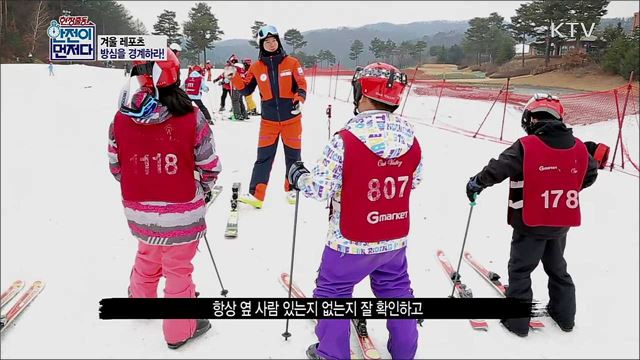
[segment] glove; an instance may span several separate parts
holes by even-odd
[[[308,169],[305,168],[303,161],[296,161],[290,168],[288,174],[288,180],[291,187],[295,190],[300,190],[298,183],[299,179],[306,174],[310,173]]]
[[[305,99],[298,95],[295,95],[293,99],[293,106],[291,112],[292,115],[297,115],[301,113],[302,109],[302,105]]]
[[[209,204],[212,198],[212,193],[210,189],[209,191],[205,192],[204,196],[205,204]]]
[[[475,177],[470,178],[466,186],[466,193],[468,198],[471,203],[475,202],[475,199],[477,195],[479,195],[484,188],[477,181],[477,177],[473,176]]]
[[[597,144],[591,141],[587,141],[584,143],[589,153],[596,161],[598,165],[598,169],[604,169],[605,166],[608,160],[610,149],[607,145],[600,143]]]

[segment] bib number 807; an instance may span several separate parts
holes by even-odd
[[[369,191],[368,191],[367,196],[368,200],[373,202],[377,201],[384,195],[385,199],[389,200],[395,197],[397,193],[399,199],[403,197],[409,178],[409,176],[401,176],[396,179],[389,177],[385,178],[382,185],[380,180],[376,178],[371,179],[368,184]],[[398,194],[396,188],[397,190],[396,183],[401,183],[400,188]]]
[[[553,208],[557,208],[559,203],[560,199],[565,192],[562,190],[548,190],[541,194],[544,199],[544,209]],[[565,203],[566,207],[570,209],[574,209],[578,207],[579,203],[578,191],[574,190],[570,190],[566,192],[566,198]],[[554,196],[551,205],[550,202],[550,196]]]

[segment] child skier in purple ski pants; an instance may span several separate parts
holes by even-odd
[[[321,200],[332,199],[327,242],[324,250],[314,293],[314,298],[352,298],[354,286],[368,276],[375,296],[379,298],[414,298],[407,269],[406,248],[409,229],[409,194],[420,183],[422,170],[421,150],[410,123],[392,113],[398,108],[407,77],[393,66],[382,63],[374,63],[356,72],[353,79],[355,115],[330,141],[323,151],[323,156],[309,173],[301,161],[294,164],[288,173],[290,183],[305,196]],[[350,319],[320,319],[316,328],[319,343],[311,345],[306,352],[309,359],[350,359]],[[387,348],[394,359],[412,359],[416,353],[418,336],[416,319],[390,319],[386,321],[389,334]]]

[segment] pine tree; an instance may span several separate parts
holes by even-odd
[[[254,21],[254,25],[251,26],[252,36],[250,41],[249,39],[249,44],[257,49],[259,49],[259,45],[257,41],[256,40],[257,33],[259,29],[268,24],[261,21]]]
[[[418,59],[419,63],[422,63],[422,54],[427,48],[427,44],[424,40],[419,40],[414,44],[414,48],[412,51],[411,55],[415,58],[416,54],[420,57]]]
[[[183,24],[184,33],[187,39],[187,49],[195,51],[203,51],[204,61],[206,61],[206,50],[214,48],[214,41],[218,41],[224,33],[218,26],[218,20],[211,11],[211,7],[203,2],[199,2],[189,11],[189,20]]]
[[[384,56],[385,48],[385,42],[376,37],[374,39],[370,41],[370,44],[369,49],[376,59],[380,59]]]
[[[357,40],[354,40],[350,48],[349,58],[354,61],[354,65],[357,66],[358,64],[358,60],[359,56],[363,51],[364,45],[360,40],[356,39]]]
[[[292,54],[294,54],[297,49],[304,47],[308,43],[304,39],[304,37],[301,32],[294,28],[293,28],[286,31],[284,35],[284,42],[288,45],[292,47]]]
[[[157,22],[153,26],[154,31],[151,33],[154,35],[167,35],[168,45],[172,43],[176,43],[181,44],[182,36],[179,32],[179,25],[176,20],[176,13],[165,9],[158,17]]]

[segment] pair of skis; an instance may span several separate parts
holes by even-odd
[[[501,283],[500,276],[496,273],[488,270],[475,260],[467,250],[463,255],[464,260],[470,266],[503,297],[505,297],[507,286]],[[450,280],[455,286],[456,294],[462,298],[472,298],[472,291],[464,284],[460,281],[460,275],[455,271],[442,250],[438,250],[436,254],[438,259],[443,269]],[[488,331],[488,323],[484,320],[469,319],[470,324],[474,330],[479,330]],[[544,323],[538,320],[532,319],[529,323],[529,327],[534,330],[538,330],[544,328]]]
[[[223,186],[219,185],[215,185],[211,191],[211,198],[207,204],[207,209],[211,205],[222,192],[223,188]]]
[[[225,229],[225,238],[236,238],[238,234],[238,200],[240,189],[240,184],[241,183],[237,182],[232,185],[231,209],[230,211]],[[223,191],[223,187],[217,184],[211,191],[211,198],[207,205],[207,209]]]
[[[35,281],[31,286],[6,313],[1,315],[0,326],[0,333],[4,332],[9,326],[19,315],[23,313],[26,308],[38,295],[44,287],[44,282],[40,281]],[[0,297],[0,308],[8,304],[23,288],[25,284],[23,280],[16,280],[12,285],[3,292]]]
[[[380,353],[379,353],[368,334],[365,320],[352,319],[352,325],[357,336],[358,343],[363,355],[364,359],[381,359]],[[291,296],[295,298],[306,298],[303,292],[299,289],[295,283],[291,283]],[[290,279],[288,273],[282,273],[280,276],[280,284],[284,287],[285,291],[289,290]],[[351,359],[355,359],[356,357],[355,353],[351,349]]]
[[[501,283],[500,277],[497,273],[490,271],[485,268],[471,256],[470,252],[465,251],[463,255],[464,260],[486,281],[490,283],[491,285],[501,296],[506,297],[507,285]],[[529,327],[534,330],[538,330],[545,327],[544,323],[539,320],[532,319],[529,323]]]
[[[455,288],[455,294],[460,298],[472,298],[473,296],[471,289],[461,282],[460,276],[455,270],[451,264],[446,257],[442,250],[438,250],[436,254],[437,258],[450,281]],[[469,323],[474,330],[488,331],[488,324],[486,320],[473,319],[469,319]]]
[[[232,239],[237,237],[238,233],[238,221],[239,217],[238,206],[238,201],[241,184],[239,182],[235,182],[232,186],[231,209],[228,218],[225,230],[225,238]]]

